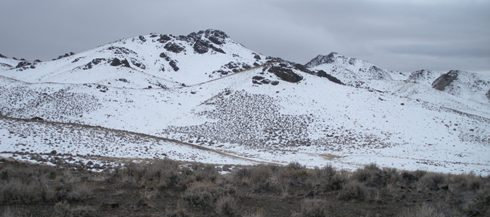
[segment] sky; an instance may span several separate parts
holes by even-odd
[[[490,73],[490,0],[41,0],[0,0],[0,53],[4,55],[34,59],[48,60],[70,51],[81,52],[115,40],[154,32],[158,33],[179,35],[210,28],[223,30],[233,39],[251,49],[265,55],[274,56],[301,63],[305,63],[319,54],[327,54],[334,51],[347,56],[355,57],[369,61],[387,69],[405,71],[424,69],[443,71],[453,69]]]

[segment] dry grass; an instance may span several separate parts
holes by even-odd
[[[158,160],[147,163],[131,164],[119,169],[97,173],[76,169],[67,169],[7,162],[0,163],[0,213],[4,216],[114,216],[147,216],[192,217],[210,216],[225,217],[270,217],[281,216],[312,217],[335,216],[397,216],[401,217],[422,216],[490,216],[490,178],[471,175],[450,175],[416,171],[412,172],[381,168],[374,165],[369,165],[354,172],[339,171],[329,166],[323,168],[307,169],[298,164],[291,164],[287,166],[262,165],[238,168],[225,175],[220,175],[214,166],[199,164],[181,164],[168,160]]]

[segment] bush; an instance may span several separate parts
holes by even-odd
[[[216,204],[216,211],[219,215],[228,217],[232,217],[239,216],[238,208],[236,200],[232,197],[228,196],[226,196],[219,199]]]
[[[352,181],[348,183],[343,187],[343,188],[338,194],[338,199],[346,201],[353,200],[363,201],[366,197],[367,193],[367,189],[366,188],[363,184],[356,181]]]
[[[315,199],[308,199],[302,201],[301,208],[300,212],[298,213],[293,214],[293,217],[325,217],[327,216],[327,212],[325,208],[326,205],[324,201]]]
[[[440,185],[443,183],[447,183],[447,181],[445,177],[443,175],[434,173],[428,173],[423,176],[420,179],[417,185],[420,190],[439,190]]]
[[[403,212],[396,217],[446,217],[442,212],[438,210],[433,207],[426,204],[423,205],[418,207],[414,209],[408,209]]]
[[[352,178],[370,187],[381,187],[386,186],[386,178],[384,174],[384,171],[379,168],[374,164],[370,164],[361,169],[359,169],[353,173],[353,177]]]
[[[321,169],[316,169],[315,172],[316,175],[314,180],[313,181],[313,185],[317,187],[320,192],[326,192],[338,190],[342,189],[343,186],[347,179],[346,175],[343,174],[338,172],[331,166],[327,166]]]
[[[183,196],[184,201],[186,201],[189,206],[194,207],[207,209],[212,208],[219,197],[225,193],[224,190],[216,186],[212,183],[205,183],[197,182],[190,186],[186,191]]]

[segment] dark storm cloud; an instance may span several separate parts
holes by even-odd
[[[20,57],[48,59],[68,51],[83,51],[120,38],[153,32],[179,34],[185,34],[202,29],[211,28],[221,29],[227,32],[232,38],[250,48],[266,55],[278,56],[298,62],[305,62],[318,54],[325,54],[334,51],[368,60],[386,68],[409,71],[424,68],[443,70],[454,68],[479,71],[490,71],[490,1],[462,0],[337,0],[330,1],[320,0],[140,0],[0,0],[0,53]]]

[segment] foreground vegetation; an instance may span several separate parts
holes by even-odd
[[[236,168],[222,176],[214,166],[198,164],[183,164],[168,160],[157,160],[149,163],[131,164],[119,169],[97,173],[75,168],[62,168],[28,164],[2,160],[0,164],[0,217],[24,216],[47,217],[144,216],[179,217],[219,216],[228,217],[331,217],[371,217],[383,216],[411,217],[490,216],[490,178],[471,175],[451,175],[431,173],[420,171],[410,172],[378,168],[374,164],[353,172],[337,171],[331,167],[307,169],[297,164],[291,164],[284,167],[268,165]]]

